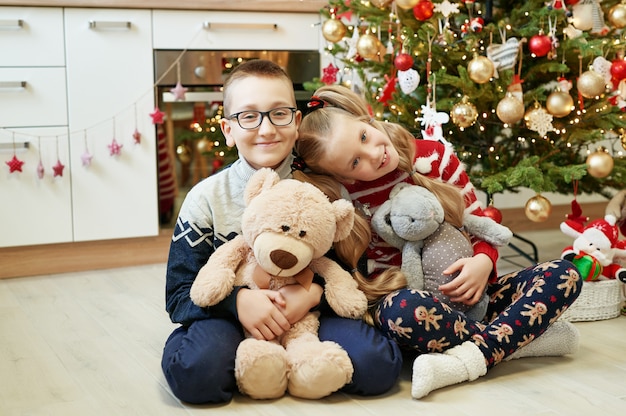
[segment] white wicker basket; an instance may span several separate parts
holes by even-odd
[[[573,322],[580,321],[594,321],[614,318],[620,315],[621,310],[624,299],[622,288],[623,283],[616,279],[611,280],[593,281],[584,281],[581,293],[577,299],[561,317],[561,319]]]

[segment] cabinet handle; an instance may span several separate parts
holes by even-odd
[[[23,142],[9,143],[0,143],[0,150],[5,150],[9,149],[14,150],[22,148],[27,149],[30,147],[30,143],[27,141]]]
[[[206,30],[218,30],[222,29],[235,30],[239,29],[258,30],[272,30],[274,31],[278,29],[278,25],[274,23],[213,23],[206,21],[203,24],[203,28]]]
[[[4,20],[0,20],[0,29],[4,30],[9,29],[20,29],[22,28],[24,23],[22,19],[18,19],[12,20],[6,19]]]
[[[92,29],[130,29],[133,24],[129,21],[99,21],[89,20],[89,27]]]
[[[0,81],[0,89],[25,89],[28,82],[24,81]]]

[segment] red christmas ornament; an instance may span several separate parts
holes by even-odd
[[[323,68],[323,75],[321,79],[322,82],[327,85],[333,84],[337,82],[337,73],[339,72],[339,68],[330,63],[327,67]]]
[[[411,55],[406,53],[400,53],[395,57],[394,62],[394,64],[396,68],[400,71],[405,71],[412,68],[414,61]]]
[[[622,59],[616,59],[612,61],[610,72],[613,80],[618,82],[626,78],[626,60]]]
[[[152,123],[155,124],[163,124],[164,120],[164,117],[165,113],[161,112],[159,108],[157,107],[156,106],[153,112],[154,113],[150,113],[150,117],[152,118]]]
[[[413,9],[413,13],[415,18],[420,21],[425,21],[432,17],[434,13],[434,4],[429,0],[420,0],[417,4]]]
[[[538,57],[542,57],[548,54],[552,47],[552,42],[550,37],[540,32],[540,33],[531,37],[529,41],[529,49],[531,53]]]
[[[65,165],[63,165],[59,159],[58,159],[56,164],[52,167],[53,171],[53,176],[55,177],[60,176],[62,177],[63,176],[63,172]]]
[[[142,137],[140,132],[136,129],[135,128],[133,135],[132,133],[133,140],[135,144],[140,144],[141,142],[141,137]]]
[[[500,224],[502,220],[502,214],[500,210],[496,208],[492,205],[487,206],[483,211],[484,216],[488,217],[492,219],[496,222]]]
[[[17,171],[22,172],[22,166],[23,166],[25,162],[18,159],[16,155],[14,155],[12,159],[8,161],[5,162],[9,167],[10,174]]]

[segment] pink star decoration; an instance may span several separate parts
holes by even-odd
[[[157,107],[155,107],[154,112],[149,114],[151,115],[153,125],[154,124],[163,124],[164,115],[166,115]]]
[[[88,150],[85,150],[83,154],[81,156],[82,165],[86,167],[91,165],[92,160],[93,156],[94,155],[90,154]]]
[[[8,161],[4,162],[9,166],[10,173],[12,173],[17,171],[22,172],[22,166],[26,163],[18,159],[16,155],[14,155],[12,159]]]
[[[183,87],[180,81],[176,84],[175,88],[170,89],[170,92],[173,94],[176,101],[184,101],[185,99],[185,95],[188,90],[188,88]]]
[[[58,159],[56,164],[52,167],[54,173],[53,177],[61,176],[62,178],[63,174],[63,170],[65,166],[63,165],[59,159]]]
[[[327,85],[334,84],[337,80],[337,74],[339,70],[339,68],[335,67],[331,62],[328,66],[323,69],[323,76],[321,80],[321,81]]]
[[[43,164],[41,160],[40,159],[37,168],[37,175],[39,179],[42,179],[44,177],[44,173],[45,173]]]
[[[108,147],[110,151],[110,156],[115,156],[115,155],[119,156],[121,153],[121,149],[123,146],[123,144],[119,144],[116,140],[117,139],[113,138],[111,143],[108,146]]]
[[[136,128],[132,136],[135,144],[140,144],[141,142],[141,134]]]

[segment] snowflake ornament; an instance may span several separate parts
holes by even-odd
[[[330,63],[328,66],[323,69],[323,75],[321,79],[322,82],[327,85],[333,84],[337,82],[337,73],[339,72],[339,68]]]
[[[459,13],[459,3],[452,3],[448,0],[444,0],[443,2],[434,4],[434,13],[441,13],[445,18],[449,18],[450,15]]]
[[[530,111],[526,119],[527,125],[529,129],[535,131],[540,134],[541,138],[547,135],[547,133],[555,130],[552,124],[553,116],[549,113],[542,107],[537,107]]]

